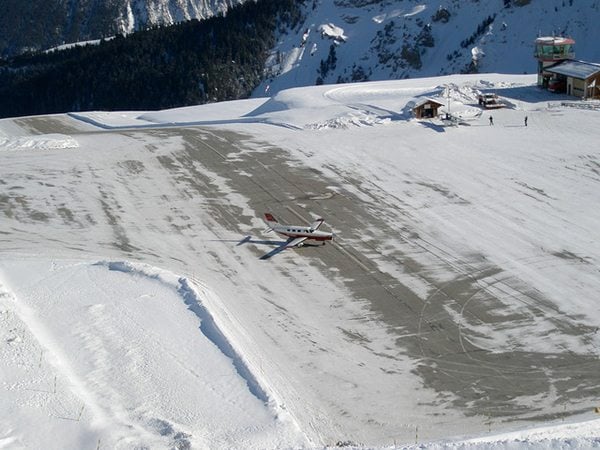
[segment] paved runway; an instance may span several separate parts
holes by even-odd
[[[306,258],[327,277],[333,268],[354,298],[369,305],[370,314],[364,320],[384,323],[388,331],[390,352],[410,357],[423,386],[435,390],[445,401],[439,403],[466,416],[488,417],[494,423],[517,421],[540,422],[591,409],[600,392],[598,385],[600,361],[597,357],[568,352],[544,353],[531,351],[527,342],[518,342],[523,333],[515,332],[515,342],[488,342],[485,330],[517,330],[535,322],[547,323],[548,339],[558,335],[583,342],[598,331],[579,324],[576,317],[568,317],[536,290],[488,262],[480,255],[471,255],[466,259],[453,254],[433,238],[421,236],[410,227],[409,211],[403,211],[401,198],[389,204],[387,195],[365,187],[364,180],[356,180],[332,167],[339,177],[326,179],[319,172],[290,161],[290,155],[278,148],[229,131],[189,127],[111,131],[138,141],[145,135],[158,139],[183,139],[183,148],[179,151],[157,157],[164,169],[170,172],[184,199],[202,195],[214,200],[205,204],[206,212],[234,235],[244,236],[243,226],[250,226],[250,218],[226,202],[220,202],[205,174],[197,170],[198,163],[227,180],[229,187],[247,198],[256,218],[269,210],[283,222],[302,223],[311,221],[310,213],[319,214],[327,220],[324,229],[333,228],[337,240],[323,247],[307,247],[296,250],[298,258]],[[40,132],[67,133],[76,136],[77,125],[67,126],[67,119],[20,119],[19,125]],[[117,247],[126,254],[132,249],[127,229],[120,228],[116,216],[114,224]],[[272,247],[255,243],[244,247],[256,256],[257,264],[277,264],[277,256],[263,263],[258,258]],[[453,276],[442,281],[435,275],[439,270]],[[417,292],[412,285],[429,286],[426,294]],[[435,416],[432,412],[430,428],[435,429]],[[135,250],[151,253],[153,248]],[[258,241],[265,236],[252,237]]]
[[[235,190],[249,197],[257,215],[269,209],[284,222],[307,223],[311,219],[309,212],[321,214],[334,229],[338,237],[333,246],[334,250],[301,249],[302,257],[316,258],[326,267],[336,267],[357,299],[365,299],[370,303],[373,316],[389,325],[390,330],[399,330],[395,342],[399,351],[418,361],[417,370],[425,385],[453,395],[452,403],[468,415],[484,415],[501,421],[526,417],[530,420],[543,420],[560,417],[566,407],[572,412],[590,409],[585,400],[600,392],[598,385],[600,362],[596,357],[566,353],[548,354],[523,351],[492,351],[476,347],[469,340],[468,323],[502,328],[519,327],[535,320],[547,320],[553,332],[575,337],[593,334],[597,330],[577,324],[576,318],[566,317],[537,292],[476,255],[469,260],[458,260],[443,250],[443,243],[427,242],[404,227],[391,228],[378,218],[385,208],[371,192],[362,190],[368,201],[350,193],[340,186],[340,181],[353,183],[340,173],[339,180],[325,179],[318,173],[288,163],[287,154],[264,143],[263,152],[245,152],[238,155],[238,148],[243,149],[243,139],[233,134],[210,130],[209,138],[202,130],[188,129],[167,132],[182,133],[188,145],[184,160],[197,158],[219,174],[226,176]],[[396,266],[411,277],[422,277],[436,288],[426,297],[420,297],[396,278],[379,270],[373,259],[383,260],[387,266]],[[431,276],[427,267],[421,267],[410,257],[416,253],[428,254],[433,264],[454,273],[454,279],[440,284]],[[555,387],[557,391],[556,408],[548,409],[514,403],[514,399],[521,396],[546,396]],[[399,238],[404,242],[405,251],[385,251],[385,240],[390,237]],[[521,305],[518,313],[502,314],[506,297]],[[237,219],[222,211],[222,220],[235,229]],[[236,171],[251,173],[252,177],[235,176]],[[234,164],[227,159],[236,155]]]

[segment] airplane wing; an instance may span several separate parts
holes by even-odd
[[[265,260],[270,258],[278,253],[279,253],[287,248],[285,243],[277,247],[268,253],[267,253],[260,257],[261,260]]]
[[[279,246],[274,249],[268,253],[260,257],[263,260],[268,259],[286,249],[291,248],[297,246],[303,242],[308,238],[306,237],[300,237],[296,238],[290,238]]]
[[[324,219],[320,218],[318,219],[316,219],[310,226],[310,227],[312,230],[316,230],[321,226],[324,221]]]
[[[305,241],[308,237],[297,237],[297,238],[289,240],[286,243],[285,248],[290,248],[295,247],[299,245]]]

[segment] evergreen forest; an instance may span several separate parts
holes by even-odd
[[[259,0],[231,8],[226,14],[201,21],[194,20],[170,26],[155,27],[125,36],[120,35],[95,45],[77,46],[62,50],[23,55],[0,61],[0,117],[6,117],[92,110],[153,110],[244,98],[263,80],[266,59],[278,33],[301,23],[303,0]]]

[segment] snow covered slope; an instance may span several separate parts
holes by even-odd
[[[314,0],[307,3],[307,16],[303,25],[283,35],[273,51],[267,70],[270,76],[254,93],[259,96],[292,87],[327,83],[372,80],[398,79],[477,71],[491,73],[535,73],[537,66],[533,54],[533,42],[540,32],[544,35],[561,34],[573,37],[576,42],[576,57],[586,60],[600,62],[600,50],[596,44],[600,38],[600,30],[596,25],[600,20],[600,4],[594,1],[550,0],[534,0],[530,1],[428,0],[377,1],[347,0],[324,1]]]
[[[600,313],[596,295],[600,290],[599,105],[571,102],[535,88],[535,76],[490,74],[440,77],[289,89],[269,98],[152,112],[92,113],[0,120],[0,427],[0,446],[7,448],[323,448],[338,444],[353,448],[389,448],[395,444],[420,448],[587,448],[600,446],[600,424],[594,412],[599,397]],[[258,258],[275,244],[259,217],[272,208],[298,222],[319,211],[337,235],[332,245],[288,250],[265,262]],[[409,104],[427,96],[446,104],[458,121],[414,120]],[[493,112],[494,126],[476,104],[477,91],[497,92],[508,107]],[[444,352],[434,353],[429,345],[438,339]]]
[[[267,398],[203,306],[211,293],[196,290],[189,281],[166,271],[131,263],[102,261],[90,262],[29,259],[24,261],[5,260],[0,263],[0,303],[3,343],[1,357],[3,366],[0,426],[0,448],[85,448],[96,445],[100,448],[133,448],[141,443],[150,448],[232,448],[236,447],[271,448],[303,444],[294,426],[282,411],[276,418],[273,410],[265,406]]]

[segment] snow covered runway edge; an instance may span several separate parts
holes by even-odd
[[[6,342],[0,357],[10,374],[3,381],[10,391],[0,402],[3,410],[10,409],[18,425],[16,429],[0,423],[0,444],[19,449],[34,436],[39,447],[50,448],[47,443],[56,442],[55,448],[69,448],[76,442],[97,442],[104,448],[129,448],[141,445],[209,447],[215,443],[227,447],[243,441],[249,446],[278,447],[299,430],[253,373],[249,365],[228,339],[232,331],[220,329],[222,325],[232,326],[226,317],[214,318],[203,303],[209,298],[217,312],[222,311],[216,304],[218,300],[206,287],[167,271],[143,264],[123,261],[109,262],[2,260],[0,264],[0,330]],[[60,438],[52,431],[60,427]]]

